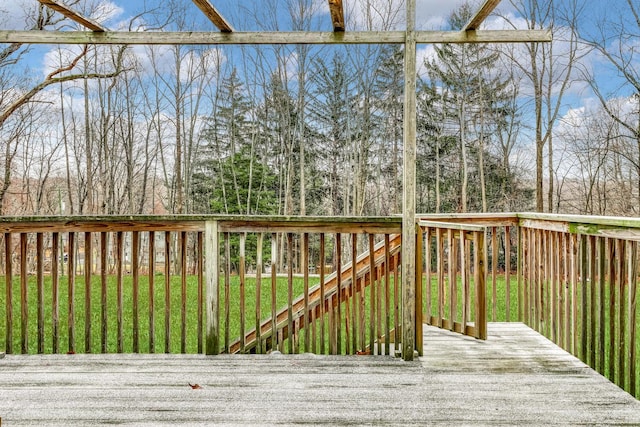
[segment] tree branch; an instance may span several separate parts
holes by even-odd
[[[87,47],[67,66],[59,68],[51,73],[40,83],[29,90],[5,108],[0,114],[0,128],[3,126],[5,121],[18,109],[30,101],[37,94],[47,87],[53,84],[82,79],[102,79],[115,77],[123,71],[118,65],[113,72],[105,73],[74,74],[60,77],[54,77],[63,72],[72,70],[87,52]]]

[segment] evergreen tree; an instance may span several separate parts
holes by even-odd
[[[377,170],[382,176],[376,181],[385,188],[378,197],[387,196],[386,207],[379,210],[378,214],[392,214],[401,212],[402,179],[401,175],[402,165],[402,145],[403,131],[402,127],[404,107],[404,69],[403,62],[404,54],[402,49],[398,46],[386,46],[382,52],[382,61],[375,74],[375,83],[374,90],[376,95],[377,113],[381,126],[381,131],[377,157],[379,162]]]
[[[446,155],[449,160],[446,164],[455,166],[457,177],[448,177],[443,174],[438,175],[442,191],[447,187],[455,192],[449,196],[455,199],[453,206],[446,206],[446,210],[452,210],[461,212],[490,210],[489,201],[496,199],[487,192],[495,186],[486,181],[491,177],[487,173],[487,157],[492,155],[492,148],[497,144],[495,136],[514,112],[504,107],[511,98],[510,80],[500,72],[499,53],[485,45],[477,44],[447,44],[435,46],[435,58],[425,61],[429,83],[422,86],[430,91],[421,106],[430,110],[427,114],[435,124],[440,119],[436,138],[429,142],[438,146],[435,150],[439,155]],[[453,13],[448,22],[452,29],[461,29],[471,16],[473,10],[467,3]],[[455,148],[441,142],[453,138],[457,142],[454,153],[443,153],[442,148]],[[448,179],[455,179],[455,185],[449,185]],[[445,208],[445,197],[439,207]]]
[[[324,162],[320,167],[324,174],[327,184],[328,190],[325,194],[324,200],[330,215],[343,215],[348,213],[349,201],[345,191],[348,185],[348,177],[344,174],[345,168],[349,163],[347,150],[351,137],[349,118],[351,114],[349,110],[353,101],[351,89],[352,80],[347,73],[344,58],[338,54],[334,54],[329,66],[323,58],[316,58],[313,63],[312,81],[314,85],[313,96],[310,106],[310,117],[317,129],[320,145],[324,147]]]
[[[248,121],[250,107],[242,84],[235,69],[229,75],[223,79],[216,106],[216,114],[209,118],[209,126],[204,132],[204,139],[207,143],[196,169],[193,180],[193,196],[200,211],[208,213],[241,214],[278,214],[276,193],[277,187],[277,176],[256,149],[250,134],[254,124]]]

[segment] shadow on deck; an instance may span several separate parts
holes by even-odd
[[[425,328],[425,356],[413,362],[382,356],[242,355],[205,356],[199,355],[83,355],[7,356],[0,360],[0,416],[4,425],[189,424],[211,425],[216,424],[317,424],[466,425],[640,424],[640,402],[522,323],[489,323],[489,340],[482,341],[430,327]],[[192,389],[189,384],[199,384],[201,388]]]

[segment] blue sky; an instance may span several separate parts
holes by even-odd
[[[239,31],[252,31],[257,30],[274,15],[278,16],[279,30],[291,30],[292,26],[285,0],[212,0],[213,4],[231,23]],[[90,15],[111,29],[122,29],[128,26],[132,18],[142,11],[157,8],[166,9],[169,2],[165,0],[82,0],[76,9]],[[366,2],[373,4],[370,22],[374,28],[398,29],[404,27],[404,11],[396,5],[403,4],[403,0],[395,0],[393,8],[401,11],[390,20],[382,17],[388,16],[383,7],[390,0],[344,0],[348,29],[364,29]],[[445,28],[448,15],[462,4],[464,0],[417,0],[417,28],[425,30],[433,30]],[[26,25],[25,10],[33,9],[39,4],[37,0],[4,0],[0,6],[0,29],[24,29]],[[184,21],[182,30],[207,31],[215,29],[190,0],[178,0],[174,2],[181,7],[179,15]],[[579,109],[594,103],[594,97],[586,85],[575,82],[569,89],[569,96],[566,100],[565,111]],[[331,30],[331,24],[326,0],[309,0],[313,5],[313,18],[311,24],[312,30]],[[596,28],[592,24],[594,14],[616,13],[616,7],[605,7],[604,3],[608,5],[621,0],[611,0],[606,2],[593,2],[585,12],[581,25],[586,28],[586,32],[594,32]],[[583,60],[584,67],[598,70],[597,76],[600,81],[609,82],[612,89],[616,87],[616,78],[596,54]],[[49,46],[38,46],[33,48],[27,62],[32,70],[40,70],[41,75],[46,74]],[[509,0],[503,0],[497,10],[518,23],[518,17],[513,15],[514,9]],[[148,15],[135,21],[135,25],[144,28],[154,25],[152,15]],[[432,53],[432,46],[420,46],[420,60]],[[494,27],[501,25],[496,17],[490,17],[487,21],[487,25]],[[562,49],[562,42],[558,41],[558,49]],[[552,0],[561,2],[566,0]]]

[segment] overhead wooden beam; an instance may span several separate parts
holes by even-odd
[[[344,11],[343,4],[342,0],[328,0],[334,32],[344,32],[345,30]]]
[[[463,29],[463,31],[470,31],[477,30],[482,22],[486,19],[502,0],[485,0],[484,4],[480,7],[473,17],[468,22]]]
[[[217,10],[208,0],[192,0],[193,2],[208,18],[221,32],[228,33],[235,31],[230,24]]]
[[[105,32],[109,30],[93,20],[82,15],[69,8],[69,7],[61,3],[56,0],[37,0],[42,4],[72,20],[95,32]]]
[[[157,45],[226,45],[299,44],[404,44],[406,38],[404,31],[380,32],[235,32],[230,33],[210,32],[110,32],[48,31],[18,31],[0,31],[0,43],[58,44]],[[510,43],[533,42],[551,42],[552,38],[550,30],[506,30],[494,31],[483,30],[466,32],[454,31],[415,31],[417,44],[438,43]]]

